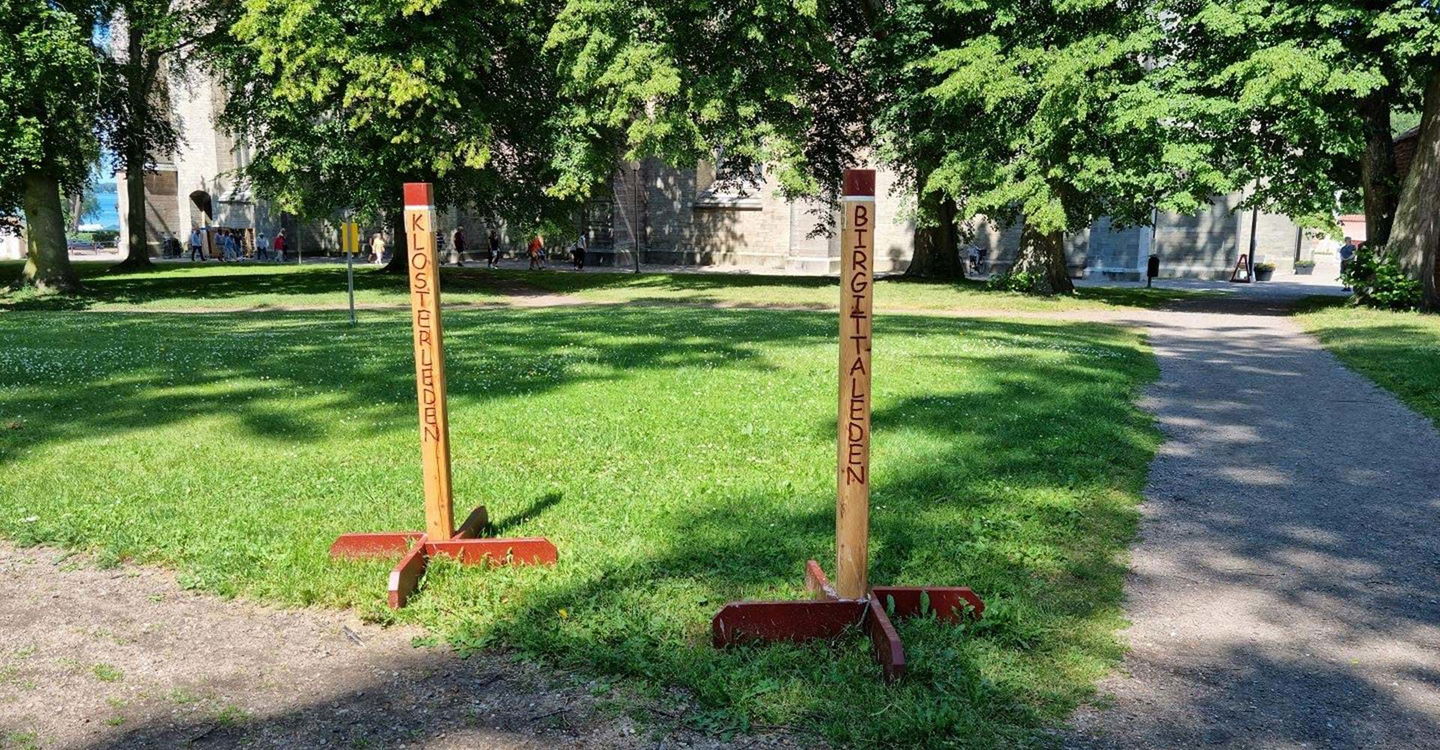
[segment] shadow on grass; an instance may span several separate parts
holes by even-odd
[[[1122,568],[1116,557],[1134,529],[1133,501],[1156,440],[1148,422],[1130,405],[1133,392],[1155,369],[1132,335],[1116,328],[886,316],[875,326],[918,382],[882,381],[877,390],[877,466],[885,467],[874,488],[873,578],[880,582],[972,585],[993,603],[993,616],[971,633],[916,622],[905,626],[917,667],[897,693],[878,685],[869,657],[856,642],[717,653],[708,647],[708,620],[727,599],[799,596],[803,561],[833,558],[833,501],[819,467],[831,456],[833,366],[811,364],[834,340],[833,314],[609,307],[466,311],[446,315],[452,416],[494,399],[521,396],[537,406],[556,388],[621,381],[641,384],[682,368],[702,381],[721,368],[731,399],[755,400],[748,387],[780,371],[823,394],[789,443],[764,445],[765,452],[820,457],[762,482],[751,468],[738,485],[722,471],[659,481],[693,459],[682,453],[627,461],[629,475],[601,492],[573,483],[504,518],[496,525],[509,534],[545,533],[560,542],[565,563],[552,571],[436,567],[409,617],[434,627],[463,648],[503,645],[523,648],[562,665],[687,688],[733,727],[752,721],[820,726],[835,741],[871,742],[890,736],[926,740],[961,732],[998,741],[1019,738],[1064,715],[1119,652],[1115,641]],[[26,413],[23,428],[0,434],[0,463],[11,464],[45,444],[125,435],[209,416],[234,419],[241,439],[295,446],[328,436],[342,416],[361,413],[396,426],[414,419],[410,334],[404,313],[371,313],[358,329],[347,329],[340,311],[237,319],[233,314],[66,316],[17,312],[0,319],[0,366],[17,376],[0,395],[0,415]],[[739,464],[767,459],[732,447],[744,425],[701,419],[712,442],[689,446],[696,456],[719,449]],[[339,507],[310,533],[384,527],[358,502]],[[243,567],[299,579],[268,559],[297,553],[246,547]],[[263,509],[235,507],[229,525],[239,533],[266,523]],[[259,542],[319,555],[295,530]],[[904,718],[882,728],[864,717],[898,699]],[[592,404],[598,419],[614,409],[644,410],[644,400]],[[185,565],[218,566],[198,541]],[[986,374],[973,382],[954,379],[959,372]],[[537,411],[536,434],[550,428]],[[671,413],[658,423],[681,427]]]
[[[151,271],[107,275],[108,263],[76,263],[86,288],[75,296],[40,295],[24,292],[0,297],[0,310],[62,311],[87,310],[109,305],[136,306],[158,303],[179,308],[217,307],[228,301],[255,309],[318,304],[341,305],[345,300],[346,270],[341,264],[294,265],[208,262],[158,265]],[[749,306],[815,309],[834,307],[829,297],[819,303],[795,297],[795,293],[839,287],[834,277],[725,273],[647,273],[638,275],[608,272],[584,273],[448,267],[443,269],[444,290],[452,298],[484,299],[611,290],[635,292],[636,302],[655,303],[725,304],[734,301],[720,291],[750,289],[773,291],[777,299],[752,301]],[[1208,297],[1204,292],[1157,288],[1081,287],[1073,298],[1115,306],[1160,308]],[[983,304],[988,297],[1002,303],[1013,294],[987,291],[984,282],[973,280],[940,282],[894,276],[880,280],[886,288],[903,287],[943,295],[923,302],[928,307],[943,301],[945,292],[956,294],[956,305],[972,308]],[[354,272],[355,288],[363,303],[392,303],[400,306],[409,302],[405,275],[384,273],[373,267],[360,267]],[[0,263],[0,279],[20,271],[17,263]],[[648,291],[662,296],[645,297]]]

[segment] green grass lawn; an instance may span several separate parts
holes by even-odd
[[[1306,300],[1298,319],[1302,325],[1351,368],[1365,375],[1393,393],[1415,410],[1431,418],[1440,427],[1440,315],[1427,315],[1349,307],[1341,299]]]
[[[343,265],[191,264],[161,264],[155,271],[137,274],[106,274],[109,263],[77,263],[88,289],[78,298],[21,296],[0,297],[0,309],[87,309],[142,310],[346,307],[346,272]],[[444,269],[443,299],[450,305],[501,303],[517,294],[562,294],[597,303],[721,304],[832,309],[838,305],[838,280],[826,277],[715,273],[571,273],[466,267]],[[921,282],[895,278],[876,285],[877,310],[918,311],[1042,312],[1107,308],[1116,306],[1155,307],[1204,293],[1182,290],[1087,287],[1065,297],[1043,298],[985,290],[982,282]],[[378,273],[374,266],[360,266],[355,271],[356,299],[359,305],[408,305],[407,279],[403,275]],[[18,274],[18,263],[0,264],[0,280]]]
[[[325,550],[340,532],[421,528],[422,511],[409,328],[404,311],[363,311],[352,329],[341,311],[174,315],[16,311],[0,313],[0,536],[88,549],[107,559],[171,565],[191,587],[279,604],[357,607],[370,616],[423,624],[463,649],[503,647],[631,686],[665,706],[682,687],[703,707],[687,720],[712,732],[776,723],[864,747],[900,742],[986,746],[1038,743],[1118,660],[1125,550],[1158,434],[1133,401],[1157,367],[1136,333],[1111,326],[884,315],[876,321],[872,581],[973,586],[991,605],[983,622],[958,629],[923,620],[900,623],[912,669],[901,685],[884,687],[863,641],[716,651],[708,645],[710,617],[728,600],[801,597],[802,563],[810,556],[833,568],[835,317],[808,311],[596,306],[452,310],[446,317],[457,507],[484,503],[502,534],[549,536],[561,551],[558,567],[493,569],[436,564],[412,606],[394,616],[383,607],[386,562],[331,562]]]

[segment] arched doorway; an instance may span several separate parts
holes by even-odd
[[[200,210],[202,214],[202,218],[198,225],[202,226],[208,226],[211,222],[213,215],[213,205],[211,197],[207,191],[202,190],[198,190],[191,193],[189,197],[193,205]]]

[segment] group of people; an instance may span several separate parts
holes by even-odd
[[[255,233],[253,252],[247,252],[246,232],[237,229],[225,228],[212,229],[197,227],[191,230],[188,240],[189,260],[202,262],[208,259],[207,255],[212,255],[220,262],[245,260],[248,256],[258,260],[284,261],[287,248],[287,239],[283,229],[271,240],[262,232]],[[179,239],[167,232],[162,247],[164,257],[181,258],[185,255]],[[211,241],[207,249],[206,236],[208,231]]]
[[[204,261],[212,257],[221,262],[247,259],[285,261],[288,241],[283,229],[270,240],[263,231],[255,234],[253,253],[246,252],[246,233],[242,230],[227,228],[196,228],[191,231],[188,243],[190,261]],[[536,232],[525,247],[530,271],[549,267],[544,235]],[[457,228],[449,234],[448,261],[458,266],[463,266],[468,248],[466,234],[463,228]],[[501,235],[492,228],[486,238],[484,256],[487,268],[497,268],[503,253]],[[577,270],[583,270],[587,259],[588,239],[582,235],[567,247],[571,262]],[[369,242],[368,262],[384,263],[387,242],[383,232],[374,232]],[[167,232],[162,245],[164,257],[178,259],[186,256],[180,240]],[[437,253],[443,257],[447,255],[445,238],[437,236]],[[210,243],[205,242],[207,230],[210,234]]]
[[[547,268],[548,260],[543,234],[535,233],[527,245],[526,252],[530,270]],[[468,245],[464,228],[457,228],[450,233],[449,254],[450,262],[458,266],[463,266]],[[498,232],[492,228],[488,233],[485,251],[486,268],[497,268],[502,254],[502,241]],[[587,239],[582,235],[569,246],[569,255],[576,270],[584,270],[588,245]]]

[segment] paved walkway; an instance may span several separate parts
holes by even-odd
[[[1440,503],[1440,435],[1432,424],[1362,377],[1346,369],[1286,316],[1278,295],[1253,292],[1221,300],[1194,300],[1180,311],[1119,314],[1147,329],[1163,373],[1144,401],[1168,437],[1152,468],[1128,587],[1129,643],[1132,649],[1121,674],[1101,683],[1102,706],[1080,711],[1065,744],[1078,748],[1162,748],[1206,745],[1277,748],[1440,748]]]

